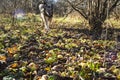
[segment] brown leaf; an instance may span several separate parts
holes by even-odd
[[[9,66],[12,68],[16,68],[20,65],[16,62],[12,64]]]
[[[0,61],[5,62],[6,62],[6,56],[0,55]]]
[[[17,45],[13,45],[12,47],[8,48],[7,49],[7,50],[9,54],[9,56],[13,56],[18,50],[18,49]]]

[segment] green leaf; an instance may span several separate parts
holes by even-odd
[[[56,60],[56,58],[50,57],[44,61],[47,62],[45,63],[51,64],[55,62]]]
[[[56,80],[56,77],[54,76],[49,76],[48,80]]]
[[[3,77],[3,80],[14,80],[16,79],[12,76],[11,75]]]

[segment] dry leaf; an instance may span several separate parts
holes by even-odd
[[[14,46],[7,49],[8,52],[10,56],[13,56],[18,50],[18,49],[17,45],[14,45]]]
[[[52,69],[50,67],[46,67],[45,69],[46,71],[50,71]]]
[[[5,62],[6,62],[6,56],[0,55],[0,61]]]
[[[18,63],[14,62],[16,63],[11,64],[10,67],[13,68],[17,68],[19,66]]]
[[[38,69],[38,65],[32,62],[27,66],[33,71]]]

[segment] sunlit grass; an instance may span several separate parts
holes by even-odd
[[[82,18],[72,17],[67,16],[69,17],[54,17],[56,16],[53,17],[52,26],[56,27],[56,28],[60,26],[60,27],[63,26],[69,27],[80,28],[89,28],[88,22]],[[42,21],[39,13],[38,15],[31,13],[27,13],[29,14],[25,14],[24,18],[19,20],[20,19],[16,19],[15,17],[15,20],[14,24],[17,25],[22,26],[20,27],[25,26],[32,26],[33,28],[33,26],[37,27],[41,26],[42,23],[40,22]],[[0,14],[0,25],[9,26],[10,26],[11,23],[12,25],[12,19],[13,19],[11,15],[7,14]],[[120,28],[120,20],[118,19],[119,20],[112,18],[109,19],[104,22],[109,24],[109,27]],[[105,27],[107,26],[106,24]]]
[[[117,20],[113,18],[112,18],[109,20],[111,24],[112,24],[114,28],[120,28],[120,19]]]
[[[60,23],[68,23],[72,24],[81,23],[85,21],[83,19],[79,19],[67,17],[55,17],[54,20],[55,22]]]
[[[115,29],[120,28],[120,19],[116,19],[113,17],[114,18],[107,19],[105,22],[106,25],[105,26],[109,28],[117,28]]]

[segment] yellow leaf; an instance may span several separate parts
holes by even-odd
[[[120,74],[118,74],[117,77],[118,80],[120,80]]]
[[[12,68],[17,68],[18,67],[18,63],[14,63],[9,66]]]
[[[77,58],[74,56],[72,56],[72,60],[75,60]]]
[[[50,67],[46,67],[45,69],[46,71],[50,71],[52,69]]]
[[[7,49],[8,52],[10,56],[13,56],[18,50],[18,49],[17,45],[13,45],[13,46]]]
[[[0,55],[0,61],[2,61],[6,62],[6,56]]]

